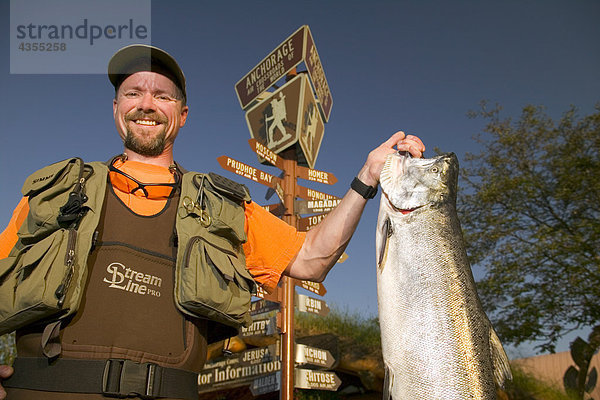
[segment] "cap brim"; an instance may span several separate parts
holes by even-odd
[[[134,44],[122,48],[115,53],[111,58],[108,64],[108,77],[113,86],[118,87],[123,80],[128,76],[134,73],[142,71],[150,71],[159,73],[165,75],[175,83],[182,91],[184,96],[186,96],[185,83],[185,77],[182,70],[172,56],[163,50],[153,46],[141,44]]]

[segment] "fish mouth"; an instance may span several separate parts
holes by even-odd
[[[427,205],[421,205],[414,207],[405,209],[396,207],[390,200],[387,194],[387,193],[384,192],[385,197],[390,208],[395,212],[402,213],[400,214],[406,215],[411,213],[426,206]]]

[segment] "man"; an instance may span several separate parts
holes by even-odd
[[[59,211],[77,238],[75,258],[89,269],[80,303],[74,315],[44,326],[30,325],[16,331],[18,355],[13,378],[6,381],[11,399],[99,399],[106,395],[142,394],[150,398],[195,398],[196,392],[195,375],[205,362],[207,342],[224,337],[219,329],[236,326],[235,313],[188,308],[188,302],[178,297],[188,290],[179,286],[199,286],[213,275],[198,277],[190,283],[179,275],[219,270],[216,296],[250,290],[254,280],[269,290],[275,287],[282,274],[299,279],[322,281],[343,252],[355,230],[367,200],[373,197],[386,156],[396,151],[407,151],[420,158],[425,149],[419,138],[398,132],[369,154],[367,160],[339,205],[317,226],[305,234],[298,232],[250,201],[241,186],[213,176],[185,172],[175,163],[173,149],[175,140],[187,117],[185,78],[176,61],[162,49],[143,45],[132,45],[119,50],[109,62],[109,78],[116,91],[113,107],[116,128],[124,143],[124,153],[107,164],[91,163],[92,171],[83,184],[74,184],[71,195],[82,196],[86,212],[78,214],[82,207],[64,217],[64,206]],[[32,187],[16,209],[7,229],[0,235],[0,259],[16,256],[14,248],[24,248],[23,232],[31,237],[35,216],[51,208],[37,193],[60,184],[30,177]],[[0,370],[0,378],[8,378],[14,371],[4,365]],[[54,210],[44,220],[55,220],[59,210]],[[77,244],[86,240],[88,230],[90,245]],[[56,235],[55,229],[42,237]],[[6,396],[0,389],[0,400]]]

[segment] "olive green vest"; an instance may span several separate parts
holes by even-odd
[[[29,176],[22,189],[23,195],[28,197],[29,213],[18,233],[18,241],[7,258],[0,260],[0,335],[31,324],[46,324],[71,315],[77,311],[84,291],[87,274],[87,260],[98,224],[106,190],[108,169],[106,164],[98,162],[84,163],[80,158],[72,158],[46,167]],[[176,306],[182,313],[218,322],[227,333],[221,336],[233,336],[241,326],[250,323],[249,305],[256,286],[246,267],[242,244],[246,242],[244,204],[250,197],[246,187],[212,173],[185,172],[182,177],[181,190],[176,219],[177,249],[174,293]]]

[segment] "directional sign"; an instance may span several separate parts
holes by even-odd
[[[277,204],[264,205],[260,207],[262,207],[274,215],[278,217],[284,215],[286,210],[283,204],[279,203]]]
[[[255,67],[235,84],[235,89],[242,108],[245,109],[258,95],[271,86],[301,62],[305,54],[304,48],[305,36],[305,32],[308,28],[305,24],[287,38]]]
[[[296,169],[297,176],[300,178],[316,182],[321,183],[332,185],[336,183],[337,179],[332,173],[321,171],[300,166],[297,166]]]
[[[307,312],[320,315],[321,316],[325,316],[329,314],[330,310],[325,301],[300,294],[296,294],[296,300],[297,306],[299,311],[303,312]]]
[[[217,368],[225,368],[228,366],[244,366],[265,363],[270,361],[279,360],[279,342],[268,346],[255,348],[216,359],[206,362],[203,368],[205,370]]]
[[[255,315],[261,314],[275,310],[278,310],[280,307],[278,303],[263,299],[259,300],[253,301],[250,307],[250,314],[254,316]]]
[[[284,196],[285,194],[280,182],[276,182],[275,185],[274,190],[275,188],[275,193],[276,193],[281,202],[281,203],[285,203]]]
[[[309,281],[305,280],[295,280],[296,287],[297,286],[301,287],[304,289],[312,292],[321,296],[323,296],[327,291],[322,283]]]
[[[270,87],[304,60],[318,99],[318,105],[323,115],[324,120],[328,121],[331,112],[332,102],[332,97],[312,35],[308,26],[304,25],[286,39],[247,74],[234,85],[241,107],[245,109],[263,92]]]
[[[275,317],[270,318],[253,320],[252,324],[247,327],[241,327],[240,337],[259,336],[266,336],[273,335],[277,333],[277,322]]]
[[[266,375],[255,379],[250,386],[250,390],[253,396],[258,396],[280,390],[281,386],[281,372],[277,372],[272,374]]]
[[[301,231],[308,231],[322,221],[323,219],[328,213],[321,213],[323,214],[311,215],[313,216],[299,218],[297,219],[298,223],[298,230]]]
[[[226,388],[235,387],[252,382],[256,377],[273,373],[281,370],[281,361],[276,359],[251,365],[241,365],[236,358],[232,360],[223,360],[224,365],[215,368],[205,369],[200,372],[198,376],[199,392],[206,392],[222,388]]]
[[[248,140],[249,144],[252,149],[257,155],[260,162],[265,161],[275,166],[280,169],[283,169],[283,159],[277,155],[277,154],[270,150],[267,146],[253,138]]]
[[[332,102],[332,97],[324,72],[322,65],[320,60],[310,31],[307,26],[305,62],[307,69],[309,73],[319,101],[319,105],[323,113],[325,121],[328,121],[331,112]]]
[[[257,297],[274,302],[280,303],[281,301],[282,295],[282,291],[283,290],[278,287],[272,292],[274,293],[269,293],[261,287],[259,285],[257,288],[256,298]]]
[[[297,129],[300,124],[299,120],[302,112],[299,108],[306,78],[300,74],[277,90],[266,100],[249,109],[246,115],[247,124],[252,138],[256,139],[258,142],[265,143],[270,150],[277,154],[296,143],[298,139]]]
[[[298,185],[296,185],[296,196],[302,198],[306,200],[320,200],[333,199],[342,200],[339,197],[312,189],[308,188]]]
[[[273,175],[272,175],[227,156],[219,156],[217,159],[222,168],[256,182],[270,187],[282,181],[281,179]]]
[[[322,213],[331,211],[339,204],[341,200],[330,199],[328,200],[300,200],[296,199],[294,203],[294,210],[296,214],[307,214]]]
[[[330,368],[334,365],[335,361],[332,355],[328,350],[320,349],[312,347],[302,344],[296,344],[295,359],[296,363],[301,365],[305,364],[309,364],[325,368]]]
[[[333,372],[327,371],[310,370],[298,368],[295,371],[295,382],[294,386],[297,388],[308,389],[313,389],[335,391],[338,389],[342,382],[340,378]]]
[[[304,156],[303,160],[308,166],[313,167],[322,141],[324,130],[324,124],[318,111],[317,105],[306,74],[300,74],[275,91],[272,96],[249,109],[246,115],[247,124],[251,135],[257,142],[264,143],[273,153],[278,154],[298,142]]]
[[[299,114],[297,131],[298,133],[298,141],[306,162],[310,168],[314,168],[315,163],[319,152],[324,133],[324,123],[315,98],[307,78],[303,87],[303,93],[300,100],[299,107]]]

